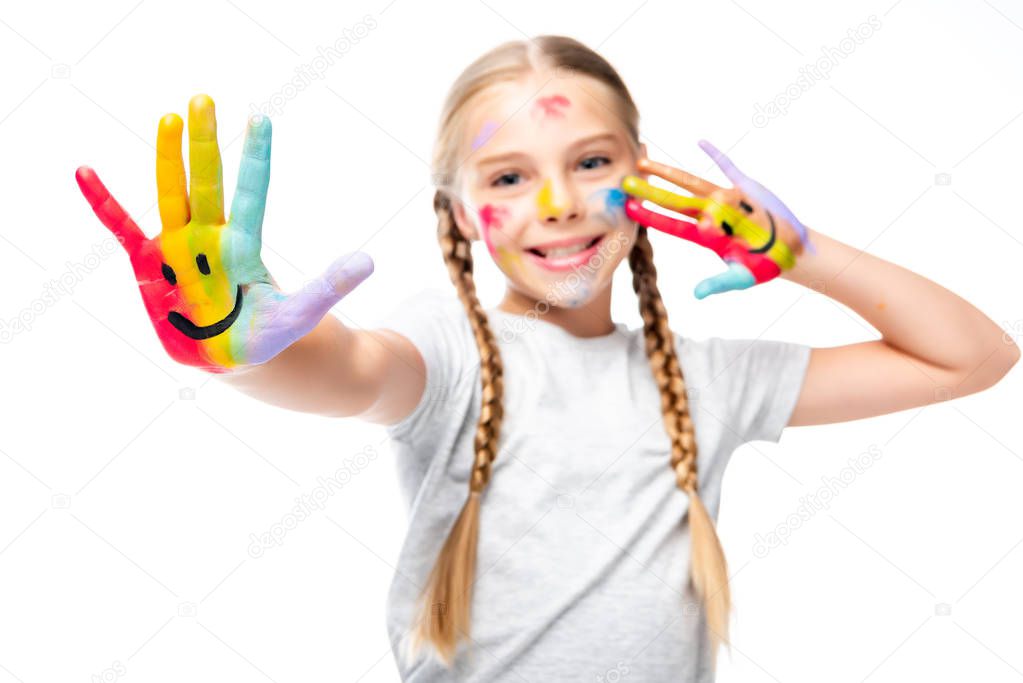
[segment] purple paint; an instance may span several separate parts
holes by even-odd
[[[473,140],[471,148],[474,151],[481,147],[492,137],[499,127],[497,123],[493,121],[486,121],[483,125],[479,134]]]

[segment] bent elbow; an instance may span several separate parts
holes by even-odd
[[[992,387],[1005,377],[1019,359],[1021,354],[1019,348],[1007,333],[999,341],[999,345],[994,350],[990,350],[972,366],[963,370],[957,388],[960,395],[975,393]]]

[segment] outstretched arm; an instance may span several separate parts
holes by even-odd
[[[390,330],[360,330],[347,327],[333,315],[327,314],[311,332],[266,363],[249,367],[239,372],[218,376],[221,381],[259,400],[284,408],[332,417],[356,416],[367,421],[382,424],[395,424],[416,407],[425,388],[426,367],[419,352],[407,337]]]

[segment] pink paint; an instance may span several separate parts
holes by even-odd
[[[496,228],[501,230],[502,224],[502,218],[506,218],[509,214],[507,207],[496,207],[490,204],[485,204],[479,211],[479,215],[484,229]]]
[[[570,106],[570,102],[568,98],[562,95],[553,95],[553,96],[537,98],[534,108],[534,112],[542,116],[560,117],[564,115],[561,109]]]
[[[485,204],[480,208],[478,213],[482,227],[483,238],[492,256],[496,259],[498,258],[497,252],[490,236],[491,229],[496,229],[500,230],[502,226],[502,219],[507,217],[509,214],[507,207],[500,207],[489,204]]]

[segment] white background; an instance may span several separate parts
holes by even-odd
[[[725,182],[694,142],[705,136],[781,197],[814,229],[923,274],[975,304],[1017,339],[1023,329],[1017,274],[1023,249],[1018,218],[1023,140],[1023,8],[1009,0],[958,2],[767,3],[594,2],[426,3],[407,0],[330,3],[129,0],[106,3],[25,3],[0,9],[0,193],[0,321],[23,318],[30,330],[5,334],[0,354],[4,409],[0,441],[0,681],[396,681],[384,625],[384,600],[404,531],[404,511],[383,429],[371,425],[298,414],[260,404],[166,357],[145,315],[125,254],[101,250],[108,234],[89,211],[72,178],[76,165],[90,163],[150,236],[158,230],[153,169],[156,123],[165,112],[185,113],[192,94],[207,92],[216,100],[228,201],[232,195],[246,116],[368,15],[377,24],[315,81],[274,111],[273,169],[263,258],[285,289],[294,289],[343,253],[360,247],[375,257],[376,273],[333,311],[347,324],[365,327],[422,286],[450,288],[435,240],[428,161],[440,105],[448,86],[470,60],[503,40],[565,32],[596,48],[619,69],[639,105],[651,156]],[[985,393],[874,419],[786,431],[782,444],[752,443],[736,452],[726,478],[719,528],[734,576],[734,655],[721,661],[720,681],[1012,681],[1023,677],[1020,618],[1023,526],[1023,440],[1019,428],[1020,372]],[[860,317],[823,296],[786,281],[698,301],[690,294],[695,283],[722,267],[713,255],[663,234],[651,234],[673,328],[688,336],[772,337],[825,347],[879,337]],[[295,501],[367,447],[378,455],[313,515],[257,560],[246,553],[251,537],[281,523]],[[754,547],[853,458],[873,447],[881,456],[809,520],[796,522],[787,543],[758,556]],[[754,106],[767,104],[873,14],[881,27],[833,63],[832,74],[792,99],[786,114],[755,127]],[[634,327],[640,322],[625,265],[615,286],[614,317]],[[477,280],[485,307],[497,304],[504,280],[481,249]],[[42,304],[47,282],[64,279],[67,288],[55,300]]]

